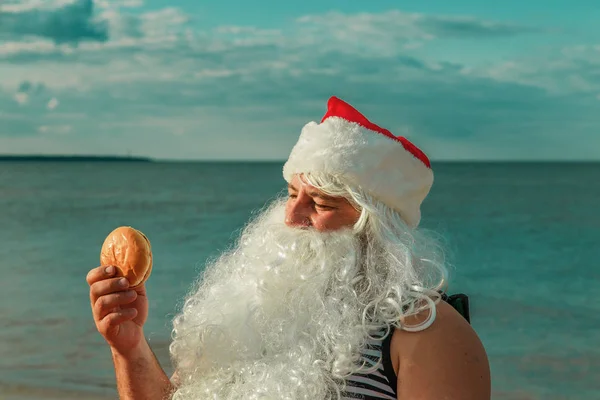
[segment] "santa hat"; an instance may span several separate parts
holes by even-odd
[[[320,124],[311,122],[304,126],[298,141],[294,147],[283,169],[284,178],[290,183],[294,174],[325,172],[339,176],[349,183],[361,188],[377,199],[398,212],[408,225],[415,227],[419,224],[421,217],[420,206],[427,195],[433,183],[433,174],[428,157],[418,148],[404,137],[394,135],[389,131],[374,124],[349,104],[335,97],[331,97],[328,102],[328,109]]]

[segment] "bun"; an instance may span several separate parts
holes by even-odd
[[[137,287],[146,281],[150,275],[152,268],[152,254],[150,242],[142,232],[128,226],[123,226],[115,229],[106,237],[101,250],[100,259],[100,265],[113,266],[117,267],[117,276],[123,276],[128,279],[131,288]]]

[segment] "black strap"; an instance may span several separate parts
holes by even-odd
[[[383,372],[384,376],[388,379],[390,386],[393,390],[393,394],[397,396],[397,377],[395,372],[393,366],[391,359],[391,341],[396,328],[391,327],[390,331],[383,341],[382,346],[382,356]]]
[[[469,299],[467,295],[462,293],[454,294],[449,296],[445,293],[441,293],[442,300],[446,302],[450,305],[456,310],[466,319],[469,324],[471,323],[470,318]]]

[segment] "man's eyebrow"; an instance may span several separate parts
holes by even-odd
[[[314,191],[307,191],[307,194],[312,197],[316,197],[326,201],[337,201],[338,199],[313,190]]]
[[[315,190],[311,190],[306,192],[309,196],[319,198],[326,201],[335,201],[339,200],[335,197],[329,196],[319,192]],[[288,189],[292,191],[297,192],[298,190],[292,184],[288,184]]]

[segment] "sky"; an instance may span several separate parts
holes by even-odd
[[[131,155],[173,160],[286,160],[305,123],[322,119],[329,96],[337,96],[357,107],[373,122],[409,139],[435,160],[600,160],[600,23],[598,0],[505,0],[501,2],[466,0],[393,1],[389,0],[305,0],[298,2],[275,0],[208,0],[0,0],[0,154],[68,154]]]

